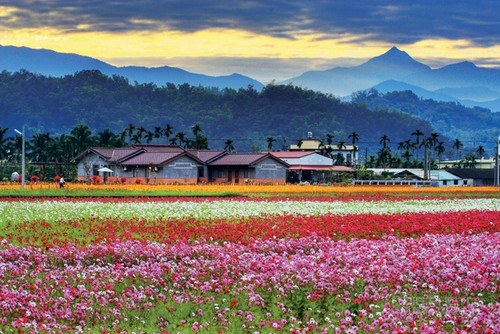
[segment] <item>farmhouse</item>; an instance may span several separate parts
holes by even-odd
[[[326,144],[320,140],[312,137],[312,132],[308,132],[307,138],[299,140],[296,144],[290,145],[289,150],[290,151],[315,152],[320,153],[327,153],[334,158],[334,164],[337,162],[346,162],[350,165],[355,165],[358,160],[358,147],[354,145],[338,144],[340,145]]]
[[[366,184],[371,185],[402,185],[425,186],[470,186],[472,183],[444,170],[431,170],[427,171],[427,176],[426,178],[424,169],[384,168],[368,168],[367,170],[374,174],[384,178],[385,179],[369,180],[352,180],[353,184],[360,185]]]
[[[286,171],[289,165],[284,161],[268,153],[230,154],[225,151],[197,150],[186,150],[176,145],[162,145],[142,144],[124,148],[105,148],[93,147],[83,152],[74,159],[78,166],[78,181],[86,181],[140,183],[163,184],[171,183],[188,184],[193,184],[210,182],[227,183],[286,183]]]
[[[340,172],[351,172],[355,169],[345,166],[334,166],[334,160],[313,151],[284,151],[282,152],[270,152],[273,156],[284,161],[290,165],[287,172],[287,182],[295,183],[298,182],[306,182],[315,183],[328,182],[334,179]]]

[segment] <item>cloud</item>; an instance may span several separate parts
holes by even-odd
[[[186,32],[192,32],[212,28],[240,29],[259,34],[292,39],[299,34],[312,34],[334,39],[342,35],[351,35],[358,36],[356,42],[360,43],[374,41],[392,44],[409,44],[428,39],[465,39],[476,45],[489,46],[500,43],[500,21],[497,16],[497,0],[455,1],[421,0],[417,1],[369,0],[347,1],[261,0],[247,1],[221,0],[217,1],[197,0],[143,0],[139,2],[123,0],[110,1],[102,0],[0,0],[0,7],[9,8],[8,19],[2,19],[0,25],[6,28],[31,28],[54,27],[65,32],[86,31],[114,32],[135,31],[163,31],[172,30]]]

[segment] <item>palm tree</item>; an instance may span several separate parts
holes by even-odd
[[[341,150],[346,148],[346,146],[345,141],[341,140],[340,140],[337,145],[338,150]]]
[[[148,144],[152,141],[155,136],[154,132],[148,131],[146,131],[146,133],[144,137],[145,137],[146,141],[147,144],[148,142]]]
[[[56,166],[56,175],[63,175],[63,169],[65,165],[68,166],[70,162],[74,157],[72,153],[73,152],[72,143],[72,138],[64,134],[62,134],[54,138],[49,144],[50,148],[49,151],[51,155],[49,160],[57,163]]]
[[[417,147],[420,148],[420,136],[423,136],[424,134],[423,132],[418,129],[411,133],[411,135],[416,137],[416,138],[415,142]],[[417,150],[417,160],[419,160],[418,154],[419,152],[417,148]]]
[[[188,140],[185,133],[183,132],[179,132],[174,136],[178,139],[178,143],[181,147],[184,143],[184,149],[187,146],[188,142]]]
[[[326,136],[327,145],[332,145],[334,136],[333,134],[327,133]]]
[[[140,144],[144,135],[147,131],[142,125],[141,127],[137,128],[136,129],[135,133],[133,137],[134,141],[136,144]]]
[[[50,133],[40,133],[35,135],[34,135],[28,143],[28,149],[29,153],[30,161],[35,162],[40,164],[40,176],[42,180],[45,178],[45,167],[47,162],[49,162],[49,156],[50,152],[48,149],[51,145],[52,138],[50,138]]]
[[[424,134],[423,132],[418,129],[416,130],[414,131],[416,132],[411,133],[412,136],[416,136],[416,141],[414,141],[418,144],[416,145],[420,144],[420,136],[423,136]]]
[[[268,152],[272,151],[272,147],[274,142],[276,142],[276,138],[275,140],[274,138],[270,136],[271,137],[267,137],[266,142],[267,140],[267,144]]]
[[[458,161],[459,152],[461,147],[463,147],[463,143],[458,139],[455,139],[452,146],[455,150],[456,148],[456,158]]]
[[[107,128],[97,134],[96,143],[97,146],[106,147],[110,147],[119,146],[121,145],[117,145],[119,141],[119,136],[117,135],[108,128]]]
[[[163,129],[163,133],[166,137],[167,141],[171,140],[170,139],[170,137],[173,133],[173,127],[171,125],[167,124],[165,128]]]
[[[400,152],[404,152],[403,151],[405,148],[405,142],[398,142],[398,144],[397,148]]]
[[[192,148],[199,149],[207,149],[208,147],[208,141],[207,137],[202,134],[202,132],[201,128],[199,124],[196,124],[191,127],[192,131],[195,138],[191,143]]]
[[[233,140],[229,139],[228,138],[225,142],[225,145],[224,150],[228,152],[229,153],[233,153],[234,151]]]
[[[409,163],[411,157],[413,156],[409,150],[405,150],[402,155],[402,159],[403,158]]]
[[[81,152],[82,152],[90,147],[94,144],[94,138],[92,135],[91,129],[86,125],[81,124],[73,128],[70,133],[71,133],[73,145],[73,149],[75,150],[74,154],[75,156]]]
[[[129,137],[129,143],[132,143],[132,137],[136,128],[135,127],[133,124],[129,124],[127,128],[123,131],[124,134]]]
[[[480,159],[482,159],[485,153],[485,150],[483,146],[479,146],[476,151],[477,152]]]
[[[196,136],[201,132],[201,128],[199,124],[196,124],[191,127],[191,128],[194,135]]]
[[[159,144],[161,136],[163,135],[163,129],[161,127],[157,126],[156,126],[154,128],[154,138],[158,139],[157,140],[157,144]]]
[[[357,150],[356,144],[359,140],[359,135],[357,132],[353,131],[349,136],[348,134],[348,139],[351,139],[352,147],[353,147],[352,151],[353,165],[356,165],[356,161],[355,157],[356,157],[355,153]]]
[[[476,160],[476,156],[473,154],[475,153],[473,153],[466,155],[464,158],[464,168],[475,168],[477,163]]]
[[[390,141],[389,137],[388,136],[384,134],[381,138],[379,142],[381,145],[382,143],[382,145],[384,149],[388,147],[387,146]]]
[[[438,156],[438,160],[441,160],[441,156],[445,151],[444,142],[438,142],[434,149]]]

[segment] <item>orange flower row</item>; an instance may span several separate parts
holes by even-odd
[[[230,192],[246,194],[254,194],[258,193],[269,194],[376,194],[419,194],[436,193],[464,194],[476,193],[489,194],[500,193],[500,187],[427,187],[423,188],[408,186],[328,186],[306,185],[226,185],[215,184],[195,185],[155,185],[133,184],[103,184],[93,185],[78,183],[69,183],[63,191],[82,190],[89,191],[94,190],[117,191],[123,190],[128,191],[172,191],[202,193],[219,193]],[[26,185],[25,190],[57,189],[58,185],[54,183],[37,183]],[[21,187],[19,184],[1,184],[0,190],[17,189]]]

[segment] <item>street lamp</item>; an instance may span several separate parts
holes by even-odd
[[[22,176],[22,189],[24,189],[25,185],[25,127],[23,124],[22,131],[22,132],[16,129],[13,130],[18,134],[22,136],[22,173],[21,178]]]

